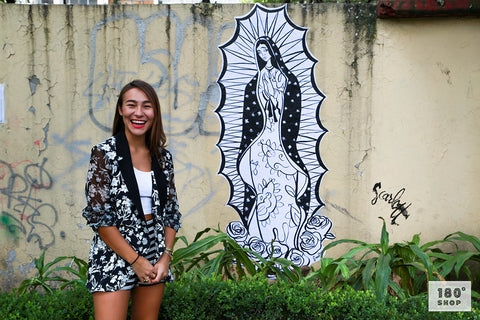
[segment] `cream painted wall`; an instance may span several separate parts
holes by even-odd
[[[216,145],[221,125],[213,110],[218,106],[219,93],[216,82],[222,63],[218,45],[225,43],[233,34],[235,18],[249,13],[252,5],[44,6],[0,5],[0,84],[4,84],[6,123],[0,124],[0,208],[2,212],[0,227],[0,277],[3,289],[14,287],[23,279],[34,274],[32,260],[47,248],[46,260],[62,255],[75,255],[86,259],[92,234],[80,214],[85,203],[83,189],[91,146],[108,137],[117,91],[131,79],[142,78],[148,81],[162,81],[160,96],[171,150],[175,157],[176,181],[183,217],[181,233],[191,240],[196,233],[206,227],[224,226],[238,217],[233,209],[225,206],[229,193],[227,181],[217,174],[221,159]],[[309,48],[318,61],[315,71],[317,85],[327,96],[320,111],[323,124],[329,131],[321,143],[321,156],[329,171],[324,176],[320,192],[325,204],[322,213],[333,221],[336,238],[351,238],[378,242],[382,216],[387,222],[392,241],[410,240],[414,233],[421,233],[423,241],[438,239],[458,230],[480,236],[477,194],[480,186],[480,88],[480,20],[471,18],[443,18],[392,20],[377,20],[372,7],[316,4],[288,6],[290,18],[298,25],[311,28],[306,36]],[[403,189],[401,201],[408,205],[408,220],[400,215],[391,226],[391,205],[380,199],[373,206],[374,186],[380,182],[382,191],[395,194]],[[335,257],[340,249],[325,254]]]

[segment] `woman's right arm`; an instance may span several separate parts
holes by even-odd
[[[112,178],[112,171],[105,155],[105,151],[96,146],[92,148],[89,167],[87,174],[87,179],[85,187],[85,192],[87,205],[82,212],[83,217],[87,220],[87,225],[91,227],[96,232],[98,231],[99,227],[116,225],[116,217],[114,213],[114,209],[111,204],[110,197],[110,189]]]
[[[119,231],[117,227],[113,226],[108,226],[104,227],[99,227],[98,231],[97,231],[99,235],[106,244],[121,257],[128,263],[130,264],[135,261],[137,257],[137,253],[128,243]],[[137,260],[135,264],[139,261]]]
[[[155,278],[154,273],[154,266],[146,259],[138,255],[138,254],[128,243],[115,226],[108,227],[99,227],[98,232],[99,235],[106,244],[121,257],[129,263],[140,280],[149,279]]]

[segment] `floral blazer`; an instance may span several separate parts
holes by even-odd
[[[87,204],[82,213],[88,224],[95,232],[89,255],[89,265],[87,287],[90,292],[105,291],[116,291],[123,287],[128,279],[136,274],[126,261],[114,252],[101,238],[97,232],[98,228],[104,226],[116,226],[125,239],[138,254],[144,255],[150,247],[147,234],[145,230],[146,222],[143,212],[130,154],[128,143],[124,131],[93,147],[91,153],[90,164],[85,188]],[[159,259],[165,248],[165,240],[164,227],[168,227],[178,230],[181,225],[180,219],[181,215],[178,209],[178,203],[174,181],[174,172],[172,156],[166,149],[162,149],[163,165],[163,170],[156,159],[152,156],[152,211],[156,244],[155,259]]]

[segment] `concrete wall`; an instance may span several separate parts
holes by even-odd
[[[23,279],[34,274],[33,261],[45,248],[47,261],[61,255],[74,255],[86,259],[92,234],[80,214],[85,203],[83,190],[91,145],[108,137],[117,93],[126,82],[135,78],[162,82],[159,92],[171,150],[175,156],[176,180],[183,218],[181,233],[191,240],[197,232],[208,226],[224,228],[228,222],[239,219],[233,209],[225,206],[229,192],[227,181],[217,173],[221,159],[216,145],[221,125],[213,110],[218,106],[219,91],[215,82],[221,69],[222,60],[217,47],[231,38],[234,28],[234,18],[249,13],[252,5],[41,6],[0,5],[0,80],[4,93],[5,123],[0,124],[0,279],[3,290],[15,286]],[[320,192],[325,205],[321,212],[333,221],[333,232],[337,238],[353,238],[373,242],[379,239],[382,217],[386,220],[392,241],[410,240],[414,233],[421,233],[423,241],[438,239],[459,230],[479,236],[480,210],[477,193],[480,188],[480,36],[480,20],[473,18],[436,18],[408,20],[376,20],[374,7],[353,5],[289,5],[289,17],[298,25],[311,28],[306,37],[309,48],[318,61],[315,71],[317,87],[328,96],[322,105],[321,120],[329,132],[322,140],[321,156],[329,171],[324,176]],[[400,201],[389,203],[384,200],[387,192]],[[397,210],[399,202],[408,212],[408,219]],[[374,190],[386,192],[376,202]],[[325,253],[330,257],[339,254],[338,250]]]

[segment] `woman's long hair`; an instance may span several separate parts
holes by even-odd
[[[160,164],[164,161],[159,161],[163,158],[159,150],[166,147],[166,136],[163,127],[160,104],[158,97],[153,87],[144,81],[140,80],[133,80],[133,81],[124,86],[121,91],[117,100],[115,114],[113,123],[112,134],[115,135],[120,132],[125,130],[124,123],[119,111],[122,106],[125,93],[131,89],[136,88],[143,92],[147,97],[149,101],[151,101],[154,112],[154,120],[152,126],[146,134],[146,143],[150,151],[151,155],[155,156],[160,163]]]

